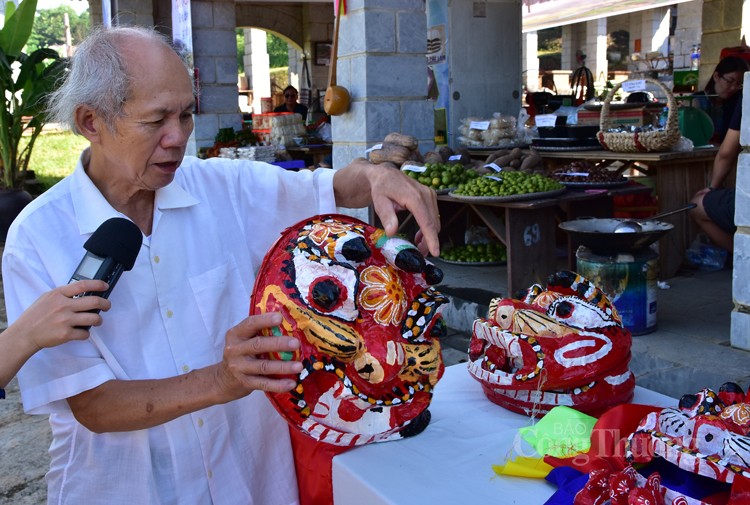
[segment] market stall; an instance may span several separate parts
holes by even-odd
[[[626,153],[602,150],[573,152],[539,152],[549,169],[578,160],[590,160],[596,162],[619,162],[621,172],[630,169],[652,178],[655,184],[655,193],[658,204],[658,212],[668,211],[682,206],[689,202],[697,191],[707,186],[709,176],[718,148],[710,147],[684,152],[667,151],[663,152]],[[688,214],[680,214],[671,219],[675,229],[659,241],[659,259],[660,277],[665,278],[674,277],[682,262],[685,252],[697,234]]]

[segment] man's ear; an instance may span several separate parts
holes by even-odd
[[[100,128],[104,127],[103,123],[99,118],[96,112],[88,106],[82,105],[75,110],[75,123],[77,128],[81,135],[91,142],[95,142],[98,138],[100,134]]]

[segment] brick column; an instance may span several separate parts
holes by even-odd
[[[606,55],[607,49],[607,18],[601,18],[585,22],[586,29],[585,52],[587,56],[585,63],[593,75],[594,81],[602,84],[606,83],[608,68],[608,64]]]
[[[248,79],[249,88],[253,90],[253,102],[252,100],[253,113],[261,113],[261,97],[271,97],[271,89],[269,75],[270,64],[267,49],[267,45],[266,32],[258,29],[245,29],[245,54],[244,58],[245,72]]]
[[[392,3],[373,0],[349,0],[347,4],[347,12],[340,21],[340,33],[338,53],[337,84],[348,89],[352,99],[349,112],[332,118],[334,144],[333,159],[334,168],[343,167],[353,159],[364,155],[367,148],[381,141],[389,132],[396,131],[415,136],[420,140],[421,150],[425,151],[434,147],[434,116],[432,102],[427,100],[426,27],[425,3],[421,0],[404,0]]]
[[[238,131],[242,125],[242,118],[238,103],[238,89],[237,54],[235,30],[235,3],[231,0],[195,1],[191,2],[193,30],[193,50],[195,66],[199,71],[201,91],[201,113],[195,115],[194,147],[198,149],[213,145],[215,136],[220,128],[230,127]]]
[[[522,49],[523,55],[522,59],[525,68],[522,81],[528,91],[536,91],[540,88],[539,75],[538,40],[538,31],[523,33],[522,42]]]
[[[735,307],[731,315],[731,329],[730,342],[732,346],[746,350],[750,350],[750,153],[748,149],[750,145],[750,93],[744,91],[741,131],[740,142],[744,149],[738,159],[735,204],[735,224],[739,227],[734,239],[733,276],[732,290]],[[750,73],[746,73],[744,81],[745,86],[750,86]]]

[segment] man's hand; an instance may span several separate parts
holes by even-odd
[[[337,205],[354,208],[372,205],[382,224],[387,235],[392,236],[398,232],[398,219],[396,213],[407,209],[414,217],[419,227],[419,231],[415,238],[415,243],[422,253],[438,256],[440,251],[438,235],[440,227],[436,192],[405,175],[393,165],[389,163],[375,165],[362,158],[357,158],[351,164],[337,172],[334,178],[334,187]]]
[[[296,338],[285,336],[259,336],[260,329],[271,328],[281,324],[282,318],[280,313],[268,313],[248,317],[227,332],[223,358],[217,369],[217,380],[222,391],[231,399],[240,398],[255,390],[274,392],[287,392],[297,385],[293,379],[273,377],[277,375],[295,375],[301,373],[302,365],[299,361],[282,361],[262,356],[275,352],[292,352],[299,349],[300,343]]]

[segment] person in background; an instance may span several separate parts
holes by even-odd
[[[297,102],[298,98],[298,90],[293,86],[289,85],[283,90],[284,103],[276,107],[273,111],[278,113],[283,112],[290,112],[300,114],[302,118],[304,122],[307,117],[308,107]]]
[[[195,91],[189,69],[164,36],[149,28],[121,26],[94,30],[77,48],[64,83],[48,99],[51,121],[65,124],[89,141],[73,173],[30,203],[10,226],[1,263],[8,320],[28,332],[31,322],[20,315],[43,293],[66,283],[80,261],[86,239],[108,218],[125,216],[142,231],[142,243],[134,267],[120,278],[101,326],[91,328],[88,338],[36,352],[17,373],[25,412],[48,415],[51,428],[50,469],[46,475],[48,503],[97,505],[296,504],[299,498],[288,426],[263,393],[290,391],[304,365],[293,357],[300,341],[284,335],[279,312],[248,317],[255,274],[269,248],[286,228],[314,215],[336,213],[338,208],[373,207],[389,237],[398,233],[398,210],[409,210],[420,228],[414,240],[421,252],[439,256],[439,220],[435,192],[393,168],[374,165],[359,157],[341,169],[291,172],[263,162],[214,158],[203,160],[185,155],[194,124]]]
[[[710,142],[717,145],[722,143],[738,101],[741,97],[744,78],[744,73],[750,70],[750,64],[743,58],[736,56],[727,56],[718,63],[713,72],[703,91],[696,94],[693,101],[693,106],[703,110],[711,117],[714,125],[714,133]]]
[[[742,110],[742,99],[736,102],[734,112],[727,131],[714,160],[709,186],[696,193],[691,201],[698,206],[691,211],[692,217],[701,229],[713,243],[732,254],[734,234],[737,228],[734,223],[735,207],[735,189],[723,187],[729,174],[736,165],[741,150],[740,139],[740,133]]]
[[[107,311],[111,304],[107,299],[97,296],[78,297],[82,293],[90,291],[105,291],[108,287],[106,282],[99,280],[82,280],[56,288],[42,295],[20,316],[16,322],[0,333],[0,398],[4,398],[4,388],[16,374],[23,364],[34,354],[43,348],[52,347],[73,340],[85,340],[89,335],[88,327],[101,325],[103,317],[97,311]]]

